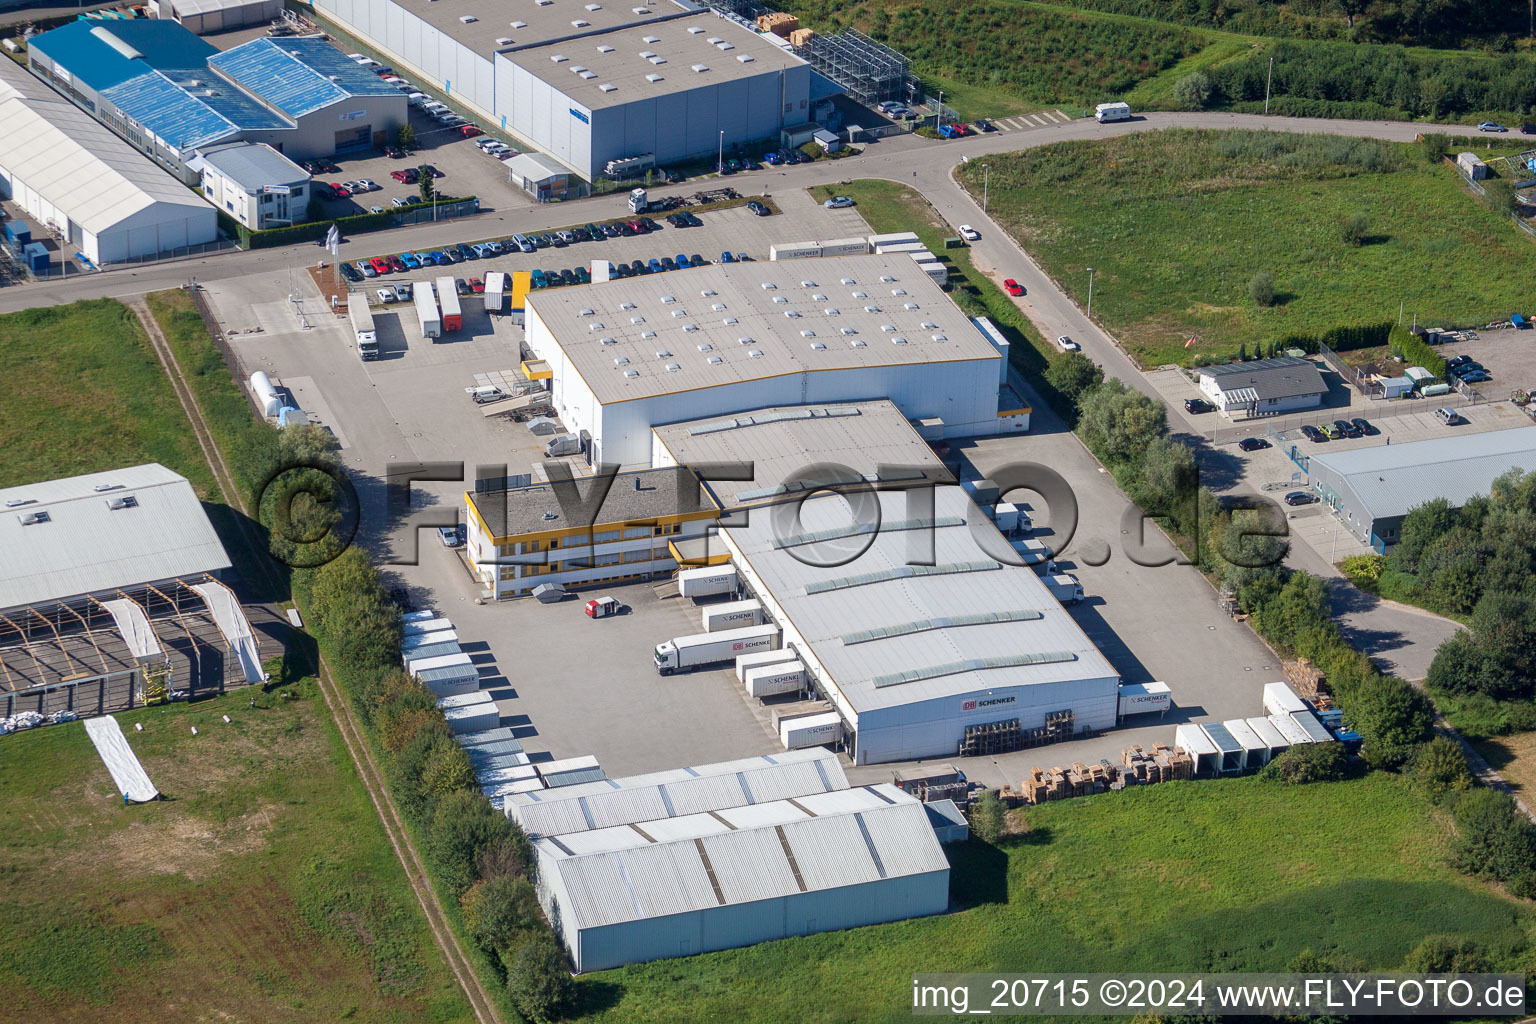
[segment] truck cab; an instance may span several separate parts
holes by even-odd
[[[678,652],[675,643],[668,641],[656,646],[653,653],[653,659],[656,669],[660,675],[667,676],[672,674],[679,665]]]
[[[648,196],[646,190],[642,188],[637,188],[632,190],[629,196],[629,207],[632,213],[638,214],[646,212],[649,208]]]

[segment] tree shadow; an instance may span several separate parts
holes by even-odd
[[[592,978],[580,978],[577,982],[571,1008],[570,1019],[577,1020],[593,1014],[611,1009],[618,1005],[624,991],[621,985],[609,981]]]

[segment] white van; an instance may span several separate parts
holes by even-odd
[[[1435,409],[1435,417],[1447,426],[1454,425],[1459,422],[1459,415],[1455,410],[1448,408],[1443,407]]]
[[[1107,123],[1132,119],[1131,108],[1125,102],[1113,102],[1096,105],[1095,112],[1096,120],[1100,123]]]

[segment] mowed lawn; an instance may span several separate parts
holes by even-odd
[[[759,947],[642,965],[583,978],[579,985],[597,1022],[803,1022],[907,1020],[913,972],[988,971],[1281,971],[1303,949],[1352,959],[1367,969],[1394,969],[1426,934],[1447,934],[1505,948],[1524,947],[1532,934],[1532,910],[1444,866],[1450,822],[1408,791],[1401,778],[1379,774],[1339,783],[1290,788],[1251,779],[1173,783],[1045,805],[1025,812],[1028,836],[997,849],[977,842],[950,848],[953,898],[964,908],[946,916],[769,943]]]
[[[1318,334],[1334,326],[1397,320],[1399,314],[1433,325],[1479,325],[1523,308],[1536,275],[1536,243],[1471,196],[1448,165],[1428,165],[1419,146],[1279,133],[1170,130],[1095,142],[1066,143],[990,158],[990,212],[1081,305],[1086,305],[1090,266],[1095,267],[1093,313],[1147,366],[1223,357],[1293,334]],[[1273,275],[1276,305],[1261,308],[1250,298],[1249,282],[1261,270]],[[1367,217],[1366,243],[1355,247],[1344,240],[1343,222],[1357,212]],[[967,187],[980,196],[983,172],[975,160],[960,171]]]
[[[188,477],[204,499],[216,496],[212,479],[187,420],[139,322],[126,306],[108,298],[0,315],[0,381],[4,382],[4,415],[0,415],[0,488],[157,461]]]
[[[380,823],[309,680],[294,700],[262,694],[253,710],[246,692],[208,702],[138,710],[118,716],[125,734],[167,801],[126,807],[79,722],[0,738],[0,863],[4,864],[0,901],[0,1020],[34,1023],[111,1021],[115,1024],[172,1021],[284,1022],[468,1022],[473,1018],[432,939]]]

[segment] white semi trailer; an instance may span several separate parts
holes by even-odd
[[[359,295],[348,301],[349,318],[354,332],[354,338],[360,358],[365,361],[377,360],[379,352],[376,328],[372,311],[365,298]]]
[[[658,673],[665,676],[680,670],[687,670],[729,661],[743,654],[776,649],[780,643],[780,634],[777,625],[765,624],[675,638],[656,646],[653,656]]]

